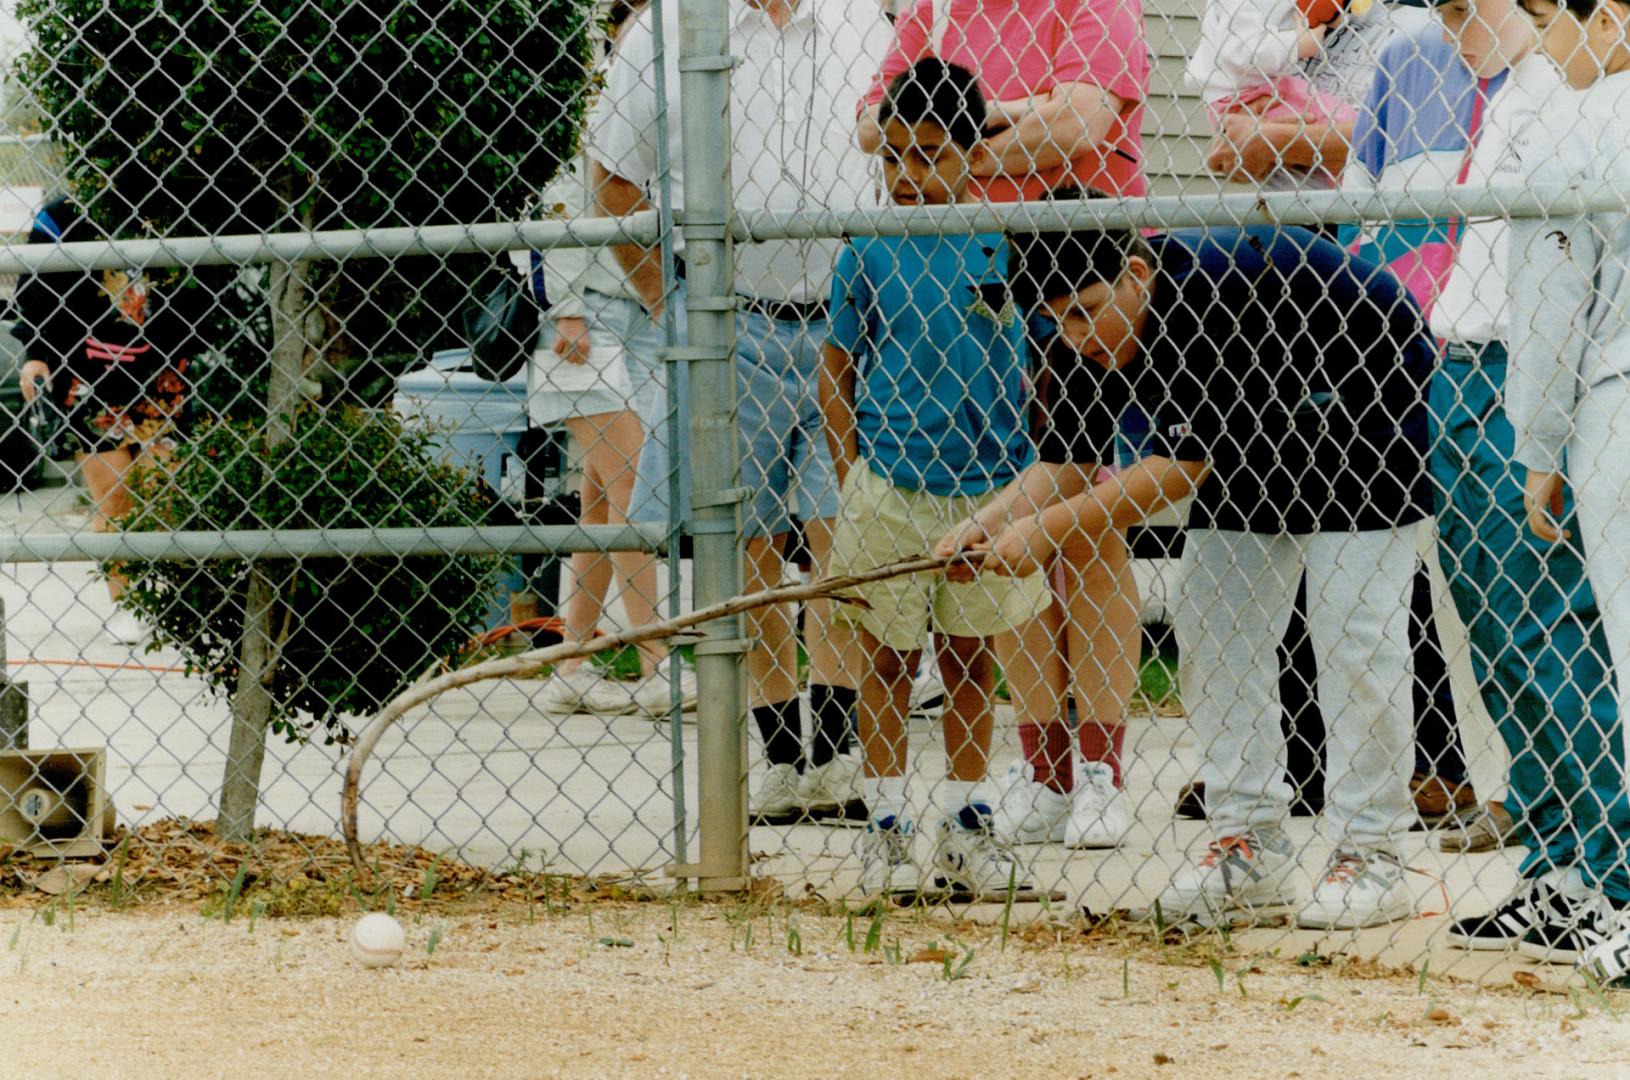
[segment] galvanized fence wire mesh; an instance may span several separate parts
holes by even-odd
[[[1115,912],[1249,933],[1262,947],[1343,948],[1485,979],[1535,959],[1624,975],[1629,818],[1615,675],[1630,657],[1614,516],[1626,493],[1614,453],[1626,191],[1615,81],[1625,47],[1598,24],[1490,0],[1437,7],[1176,0],[920,0],[891,11],[865,0],[689,0],[650,10],[560,0],[150,7],[31,3],[17,89],[43,127],[4,174],[18,213],[11,357],[29,401],[7,400],[6,460],[20,483],[4,548],[8,664],[0,711],[17,746],[76,750],[67,763],[10,754],[0,817],[26,847],[102,840],[97,789],[125,827],[210,817],[229,841],[275,825],[327,858],[344,744],[355,723],[429,666],[667,615],[800,575],[850,572],[935,550],[971,552],[967,568],[710,626],[698,641],[444,695],[387,740],[362,794],[370,834],[486,863],[739,886],[753,873],[848,904],[892,899],[1029,919]],[[1544,538],[1552,493],[1567,536]]]

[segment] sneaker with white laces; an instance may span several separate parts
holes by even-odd
[[[664,720],[670,714],[672,686],[667,667],[661,667],[633,682],[607,678],[583,697],[582,706],[583,711],[600,715],[615,716],[632,715]],[[685,671],[680,677],[682,711],[694,710],[696,705],[696,687],[694,674]]]
[[[1376,849],[1353,851],[1339,849],[1332,853],[1324,874],[1315,886],[1309,902],[1297,913],[1297,925],[1303,928],[1338,930],[1356,929],[1386,924],[1407,918],[1414,912],[1414,903],[1405,881],[1406,869],[1392,852]]]
[[[1627,913],[1598,893],[1586,899],[1576,899],[1557,889],[1541,912],[1541,916],[1517,945],[1519,955],[1544,963],[1577,965],[1586,954],[1621,933]]]
[[[861,768],[859,761],[840,754],[821,766],[807,765],[799,783],[799,795],[802,807],[814,818],[849,817],[859,816],[863,820],[865,814],[860,782]]]
[[[991,809],[982,805],[968,805],[952,817],[943,819],[938,826],[934,858],[936,888],[962,894],[973,900],[995,900],[1005,897],[1010,890],[1028,891],[1031,887],[1022,876],[1012,852],[993,832]]]
[[[1084,764],[1078,778],[1065,830],[1064,844],[1071,849],[1110,849],[1118,847],[1130,829],[1131,816],[1129,799],[1124,790],[1115,786],[1113,768],[1103,762],[1089,762]]]
[[[749,812],[750,823],[754,825],[771,825],[788,824],[805,817],[805,808],[800,792],[800,777],[795,766],[791,764],[773,764],[768,766],[765,775],[751,801]]]
[[[921,874],[913,855],[914,828],[911,822],[892,816],[869,821],[860,841],[862,862],[860,888],[864,898],[873,898],[904,893],[913,895],[921,889]]]
[[[1001,784],[1001,793],[993,815],[992,828],[1000,841],[1010,844],[1034,844],[1063,841],[1065,834],[1065,825],[1071,809],[1071,797],[1034,780],[1034,767],[1028,762],[1018,761],[1011,765]]]
[[[148,635],[148,627],[133,612],[124,607],[117,607],[113,615],[105,621],[104,627],[108,635],[117,642],[128,645],[138,645],[144,642]]]
[[[938,664],[933,656],[926,652],[914,679],[908,697],[908,715],[933,719],[939,717],[944,711],[947,699],[947,690],[940,672]]]
[[[1447,944],[1469,951],[1501,951],[1515,948],[1551,907],[1555,876],[1554,871],[1539,877],[1523,880],[1508,898],[1486,914],[1458,919],[1451,923],[1445,932]]]
[[[1279,906],[1295,903],[1296,893],[1290,878],[1295,868],[1295,851],[1288,837],[1278,829],[1265,829],[1218,837],[1209,844],[1206,853],[1193,864],[1179,871],[1156,899],[1164,919],[1207,918],[1230,911]]]
[[[544,684],[538,693],[538,703],[544,712],[557,715],[570,715],[586,711],[585,700],[598,689],[603,680],[601,669],[590,663],[585,663],[570,671],[564,672],[557,670]]]

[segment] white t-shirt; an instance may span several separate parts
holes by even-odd
[[[1498,218],[1486,221],[1474,221],[1462,227],[1455,263],[1429,318],[1433,335],[1448,341],[1471,344],[1505,340],[1509,324],[1506,300],[1508,223]],[[1533,135],[1532,125],[1539,114],[1549,109],[1564,89],[1558,69],[1537,48],[1512,67],[1509,78],[1485,105],[1485,113],[1466,177],[1466,186],[1474,190],[1485,186],[1521,184],[1524,176],[1518,153],[1530,143]]]
[[[778,29],[767,15],[742,0],[731,0],[730,47],[738,65],[731,71],[730,168],[737,211],[839,211],[878,204],[873,168],[857,144],[858,107],[894,34],[877,0],[799,0],[788,26]],[[612,174],[652,190],[657,178],[657,111],[652,13],[649,8],[626,33],[608,70],[605,88],[592,112],[589,124],[591,151]],[[774,300],[825,300],[839,240],[805,240],[738,244],[735,249],[737,290],[745,295]],[[685,175],[681,142],[678,3],[663,3],[671,190],[675,208],[683,206]]]

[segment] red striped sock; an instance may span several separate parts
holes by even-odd
[[[1122,757],[1126,725],[1118,723],[1108,727],[1091,721],[1083,721],[1079,727],[1079,742],[1084,761],[1108,763],[1113,771],[1114,785],[1118,788],[1122,787]]]
[[[1070,732],[1064,723],[1053,723],[1044,727],[1031,723],[1021,723],[1017,727],[1025,760],[1032,766],[1035,780],[1064,795],[1073,790],[1074,780]]]

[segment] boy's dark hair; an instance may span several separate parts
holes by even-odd
[[[1585,20],[1610,0],[1548,0],[1553,6],[1581,21]],[[1534,9],[1532,0],[1517,0],[1517,6],[1530,16],[1542,14]],[[1630,6],[1625,0],[1618,0],[1621,6]]]
[[[879,111],[879,124],[895,119],[908,126],[928,121],[941,127],[953,141],[965,149],[971,148],[982,138],[987,115],[987,105],[975,75],[964,67],[930,57],[919,60],[892,80],[883,97]]]
[[[1016,302],[1026,308],[1035,308],[1047,301],[1072,294],[1098,283],[1114,284],[1134,255],[1155,265],[1155,254],[1137,230],[1082,229],[1069,231],[1009,233],[1009,279]],[[1114,197],[1098,190],[1064,187],[1049,193],[1049,201],[1078,201]]]

